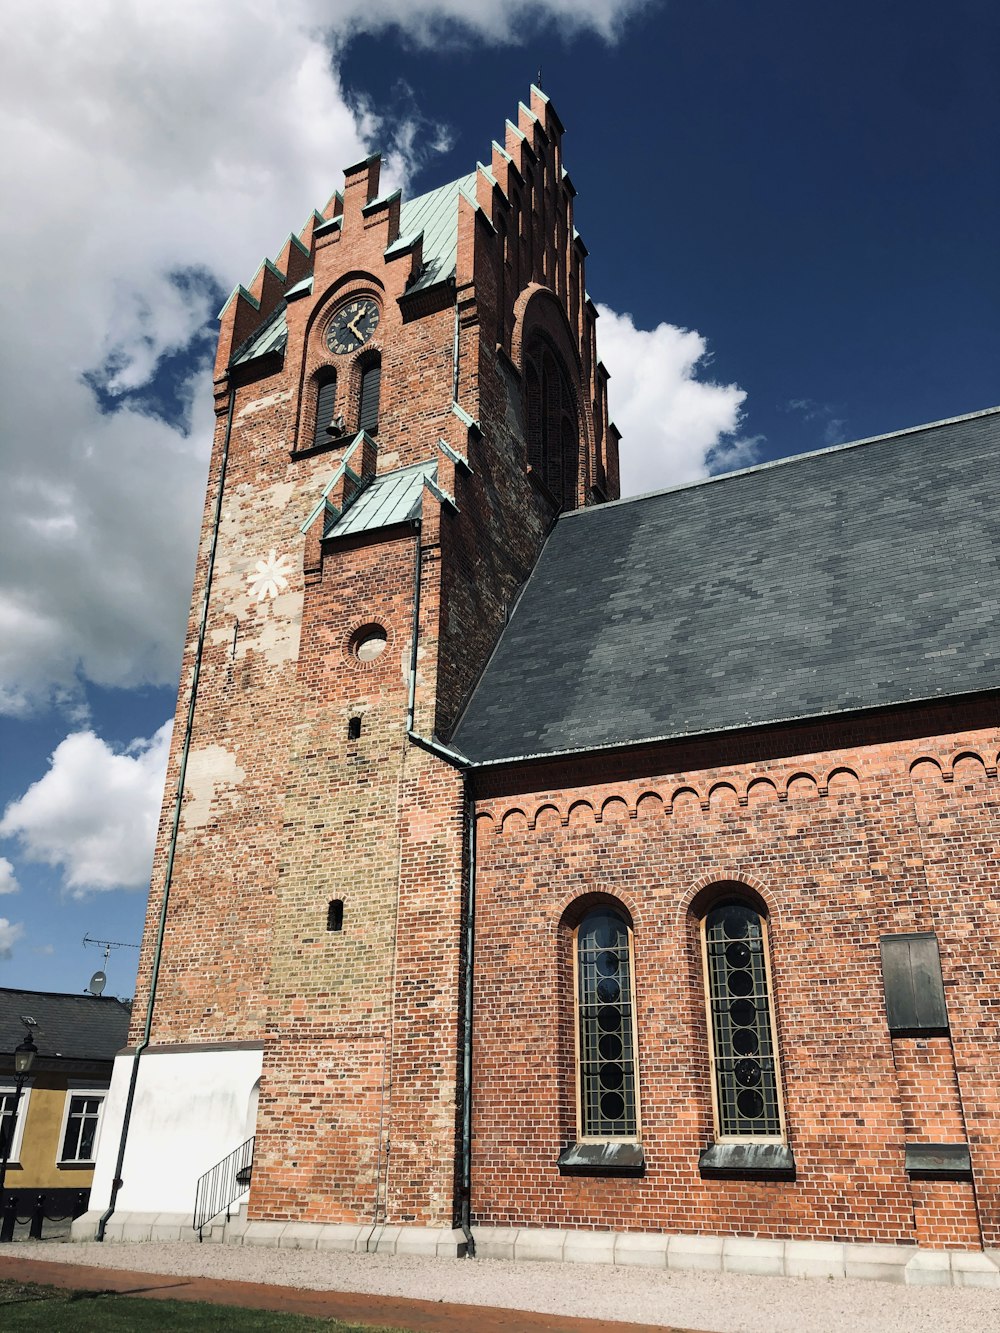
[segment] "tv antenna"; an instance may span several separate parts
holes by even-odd
[[[104,990],[107,982],[106,970],[112,949],[120,949],[125,948],[138,949],[139,945],[131,943],[92,938],[85,934],[83,941],[84,946],[103,948],[104,952],[104,969],[96,971],[91,978],[86,991],[95,996],[100,996]]]

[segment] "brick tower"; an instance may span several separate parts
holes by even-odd
[[[573,225],[573,187],[562,164],[562,127],[547,97],[534,87],[486,167],[415,200],[380,192],[378,156],[350,168],[339,192],[224,306],[215,376],[216,432],[129,1050],[117,1061],[88,1221],[149,1235],[189,1224],[197,1179],[255,1135],[248,1221],[335,1224],[368,1243],[384,1223],[453,1254],[460,1245],[463,1049],[468,794],[447,742],[558,512],[618,497],[617,434],[607,420],[605,374],[595,354],[595,311],[584,289],[585,248]]]

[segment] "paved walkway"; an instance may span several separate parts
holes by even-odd
[[[0,1254],[0,1279],[31,1281],[60,1288],[117,1293],[147,1298],[205,1302],[374,1325],[385,1325],[428,1333],[695,1333],[672,1326],[612,1322],[488,1307],[329,1291],[312,1291],[296,1288],[201,1277],[180,1277],[49,1261],[28,1257],[22,1244],[13,1253]]]

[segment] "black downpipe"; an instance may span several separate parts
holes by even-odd
[[[235,387],[230,381],[230,397],[213,521],[212,536],[207,566],[203,604],[178,779],[172,826],[143,1036],[135,1049],[109,1205],[99,1221],[96,1236],[97,1242],[103,1242],[108,1222],[114,1212],[122,1182],[122,1173],[141,1056],[150,1043],[153,1016],[162,952],[186,775],[207,625],[210,597],[217,547],[235,401]]]
[[[474,963],[476,888],[476,827],[475,804],[471,775],[466,771],[463,777],[467,829],[468,879],[466,914],[466,932],[463,1027],[462,1037],[463,1055],[463,1082],[461,1160],[461,1202],[460,1225],[466,1239],[466,1257],[475,1258],[475,1240],[471,1228],[472,1055],[473,1030]]]
[[[421,736],[414,730],[419,624],[421,566],[420,531],[418,525],[415,534],[415,552],[411,662],[407,719],[407,733],[409,741],[463,772],[463,801],[465,810],[468,857],[468,893],[466,909],[466,929],[462,1034],[462,1067],[463,1071],[460,1178],[461,1182],[460,1225],[465,1236],[467,1257],[475,1257],[475,1241],[470,1227],[471,1209],[471,1131],[472,1109],[471,1065],[472,1045],[473,958],[475,913],[475,805],[467,763],[462,756],[437,742]],[[457,335],[457,304],[456,300],[456,339]]]

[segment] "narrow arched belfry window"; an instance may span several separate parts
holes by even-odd
[[[631,930],[622,916],[608,907],[592,911],[580,922],[576,934],[575,967],[576,976],[579,1131],[580,1139],[638,1138],[639,1126],[637,1070],[631,955]]]
[[[713,1069],[713,1097],[718,1138],[781,1138],[783,1133],[780,1082],[770,986],[766,923],[761,913],[746,903],[729,901],[713,907],[703,919],[703,942],[708,1008],[709,1045]]]
[[[537,335],[530,340],[524,356],[525,425],[528,463],[560,508],[571,507],[576,503],[579,465],[579,432],[575,394],[564,366],[542,335]]]
[[[321,382],[318,391],[313,446],[328,445],[333,437],[328,428],[332,424],[335,412],[336,394],[336,375],[332,371],[327,373]]]
[[[381,361],[377,360],[369,363],[362,372],[359,414],[359,429],[365,430],[371,435],[375,435],[378,430],[381,371]]]

